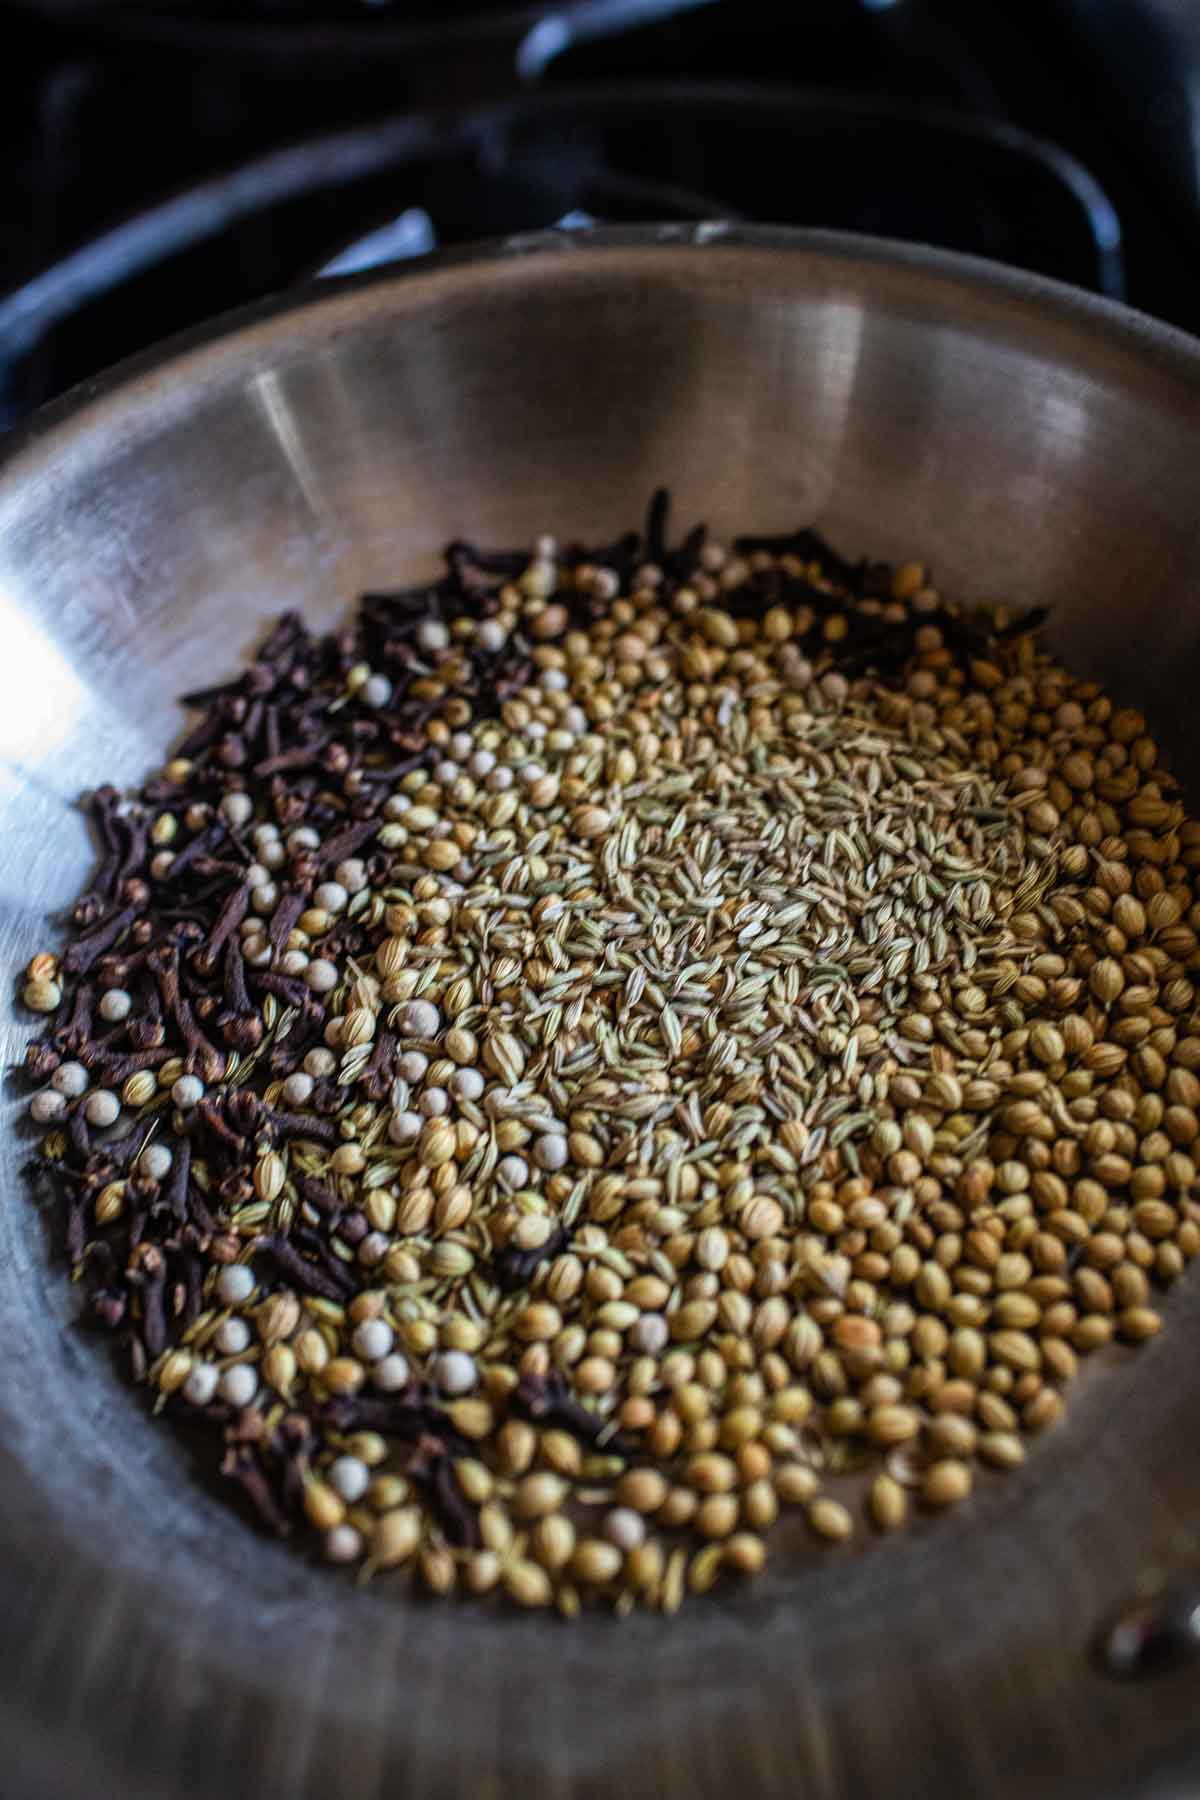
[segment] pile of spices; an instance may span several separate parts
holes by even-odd
[[[913,566],[848,565],[814,531],[717,545],[698,529],[672,549],[660,494],[643,533],[590,553],[542,538],[529,556],[453,544],[436,585],[364,598],[352,628],[320,639],[286,616],[239,679],[186,697],[201,716],[170,762],[133,797],[102,787],[89,800],[102,858],[65,950],[30,964],[23,999],[49,1023],[27,1054],[39,1155],[74,1274],[164,1415],[209,1431],[230,1480],[271,1531],[307,1531],[331,1563],[410,1573],[434,1594],[502,1592],[521,1606],[676,1610],[686,1594],[762,1568],[775,1519],[793,1508],[830,1541],[968,1497],[979,1465],[1015,1469],[1032,1435],[1055,1423],[1082,1355],[1158,1332],[1155,1295],[1197,1252],[1199,837],[1140,717],[1062,670],[1036,639],[1037,618],[965,617]]]

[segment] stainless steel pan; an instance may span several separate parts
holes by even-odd
[[[90,855],[72,797],[102,777],[137,777],[178,725],[171,695],[221,675],[285,604],[332,620],[363,586],[411,577],[457,531],[504,543],[549,527],[601,539],[637,517],[654,483],[672,483],[681,521],[773,529],[813,520],[852,552],[928,558],[946,588],[965,596],[1050,603],[1060,646],[1158,722],[1195,794],[1200,735],[1191,698],[1200,652],[1200,347],[1161,326],[1022,275],[886,245],[765,230],[686,227],[526,241],[284,298],[166,348],[42,416],[0,464],[0,952],[13,974],[46,938],[41,915],[79,889]],[[1162,1338],[1084,1379],[1067,1421],[1016,1475],[986,1488],[960,1515],[863,1553],[781,1563],[753,1592],[696,1605],[675,1623],[512,1620],[359,1592],[257,1538],[189,1477],[187,1448],[147,1423],[96,1347],[72,1328],[72,1294],[47,1261],[14,1129],[0,1138],[0,1729],[6,1795],[458,1795],[936,1796],[1193,1793],[1200,1762],[1196,1674],[1117,1688],[1092,1669],[1085,1650],[1100,1614],[1133,1589],[1200,1556],[1200,1281],[1182,1282]]]

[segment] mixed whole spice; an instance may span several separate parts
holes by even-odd
[[[308,1533],[331,1563],[409,1571],[434,1594],[491,1592],[573,1616],[587,1600],[669,1612],[725,1575],[755,1575],[780,1512],[798,1508],[817,1537],[840,1542],[857,1530],[844,1476],[862,1472],[866,1521],[882,1532],[968,1497],[979,1464],[1006,1471],[1058,1416],[1082,1355],[1159,1331],[1155,1295],[1198,1251],[1199,839],[1141,717],[1056,665],[1028,617],[965,617],[917,566],[848,565],[814,531],[716,544],[699,528],[672,549],[659,493],[644,532],[591,552],[543,539],[526,555],[452,544],[436,585],[365,597],[350,628],[322,638],[288,615],[237,680],[186,697],[201,717],[162,771],[128,799],[105,787],[89,797],[101,862],[62,952],[33,959],[23,1000],[49,1023],[26,1057],[43,1176],[92,1315],[118,1335],[157,1412],[208,1430],[225,1474],[271,1531]]]

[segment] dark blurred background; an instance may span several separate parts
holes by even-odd
[[[0,428],[69,386],[176,329],[329,268],[352,268],[482,237],[564,223],[728,217],[857,230],[982,254],[1122,299],[1183,327],[1200,330],[1200,2],[1193,0],[537,0],[25,0],[0,6]]]

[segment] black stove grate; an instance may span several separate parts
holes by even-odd
[[[96,369],[99,345],[107,362],[218,311],[308,277],[334,260],[361,268],[369,254],[352,246],[369,235],[383,254],[412,254],[478,237],[547,227],[573,212],[598,220],[738,218],[863,231],[988,255],[1121,297],[1124,281],[1119,224],[1106,198],[1085,171],[1053,148],[1011,128],[899,106],[744,88],[643,86],[587,93],[529,96],[495,109],[390,121],[251,162],[231,176],[196,187],[83,248],[0,301],[0,402],[9,421]]]
[[[523,0],[404,4],[404,0],[192,1],[29,0],[10,14],[0,148],[8,178],[0,189],[0,423],[11,423],[67,386],[171,331],[342,262],[544,227],[569,213],[616,220],[721,216],[855,230],[939,244],[1037,270],[1133,303],[1181,325],[1200,326],[1199,184],[1152,164],[1165,141],[1132,128],[1119,79],[1095,87],[1093,71],[1112,61],[1114,7],[1092,0],[854,0]],[[1160,14],[1173,0],[1139,0]]]

